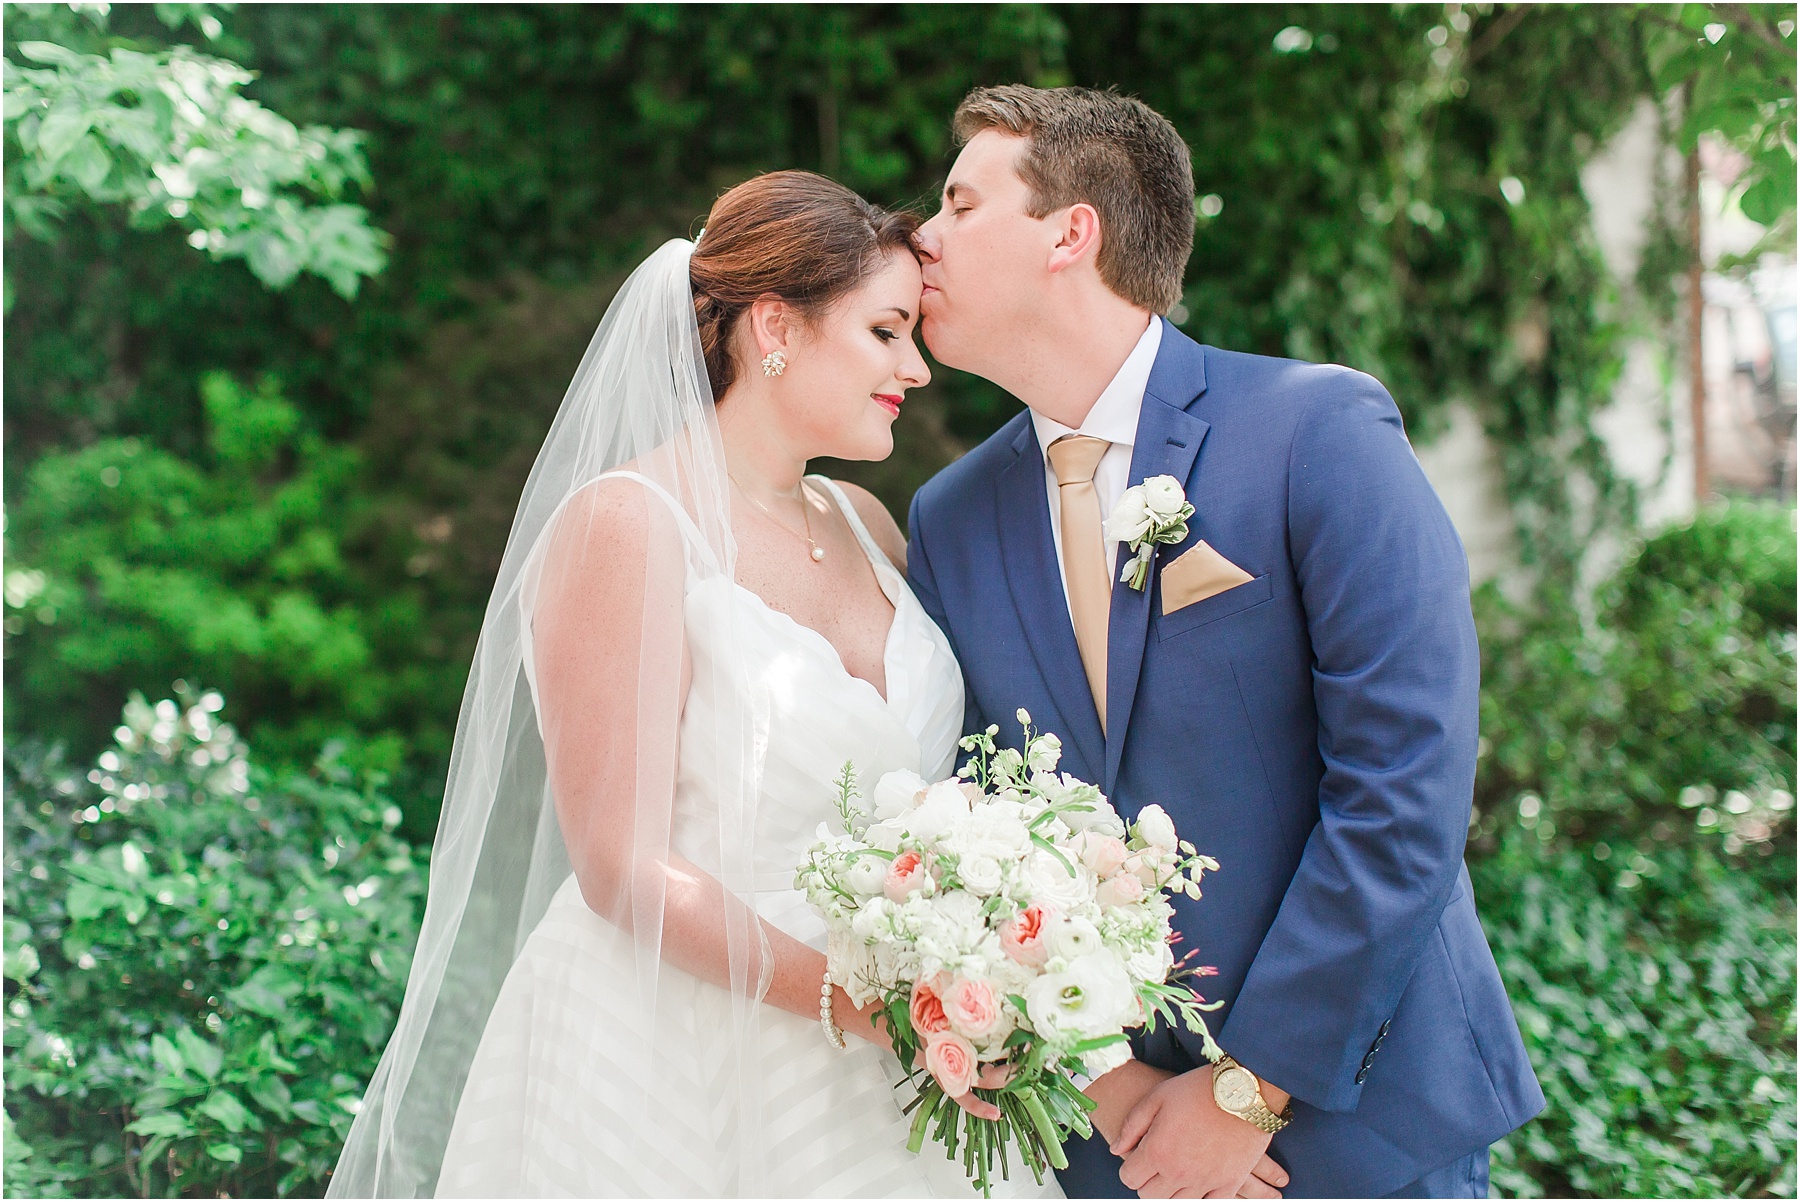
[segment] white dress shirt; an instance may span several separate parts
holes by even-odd
[[[1060,513],[1059,483],[1046,451],[1052,442],[1065,435],[1075,433],[1103,439],[1110,443],[1095,471],[1094,484],[1104,521],[1129,485],[1128,477],[1143,397],[1162,337],[1162,322],[1153,315],[1145,331],[1076,431],[1034,410],[1031,415],[1040,451],[1044,456],[1046,496],[1059,576],[1064,583],[1065,609],[1068,605],[1066,577],[1064,573]],[[1116,560],[1117,540],[1105,539],[1103,551],[1110,576]]]

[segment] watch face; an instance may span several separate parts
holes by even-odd
[[[1216,1099],[1223,1109],[1233,1112],[1240,1112],[1252,1106],[1256,1096],[1256,1083],[1252,1074],[1243,1068],[1233,1067],[1222,1072],[1218,1078],[1215,1091]]]

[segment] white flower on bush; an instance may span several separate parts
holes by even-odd
[[[1131,983],[1118,959],[1109,952],[1101,951],[1073,959],[1062,971],[1040,976],[1026,991],[1027,1013],[1036,1031],[1052,1039],[1070,1042],[1119,1030],[1129,1019],[1136,1001]]]
[[[1174,824],[1160,805],[1153,804],[1143,808],[1138,814],[1133,825],[1136,835],[1152,846],[1165,851],[1172,851],[1176,848],[1178,840]]]
[[[885,774],[877,783],[871,796],[872,816],[879,821],[899,818],[914,806],[929,785],[921,776],[908,770],[897,770]]]

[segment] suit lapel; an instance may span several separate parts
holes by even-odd
[[[1191,497],[1195,462],[1210,425],[1186,411],[1205,389],[1203,349],[1172,326],[1167,324],[1141,409],[1128,482],[1129,487],[1156,475],[1172,475]],[[1102,790],[1110,795],[1116,782],[1143,662],[1155,577],[1156,559],[1144,590],[1135,590],[1117,580],[1132,552],[1124,543],[1118,548],[1109,616],[1106,751]]]
[[[1083,779],[1105,760],[1103,738],[1068,612],[1050,528],[1043,460],[1029,418],[1013,444],[1016,457],[997,477],[997,533],[1005,575],[1026,635],[1026,640],[1058,711],[1059,725],[1052,725],[1048,715],[1033,714],[1034,726],[1059,734],[1079,757]],[[1077,771],[1077,765],[1065,764],[1065,770]]]

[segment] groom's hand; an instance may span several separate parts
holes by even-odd
[[[1089,1082],[1084,1092],[1096,1105],[1090,1116],[1093,1126],[1110,1144],[1115,1143],[1126,1122],[1127,1117],[1149,1091],[1175,1075],[1171,1071],[1155,1068],[1134,1058]]]
[[[1281,1197],[1279,1191],[1287,1184],[1288,1176],[1266,1153],[1271,1137],[1252,1124],[1219,1109],[1214,1100],[1210,1068],[1204,1067],[1161,1081],[1143,1095],[1128,1116],[1118,1138],[1109,1140],[1112,1152],[1124,1159],[1119,1174],[1123,1184],[1146,1198],[1197,1197]],[[1280,1092],[1265,1084],[1264,1094],[1277,1109],[1286,1099],[1269,1097]]]

